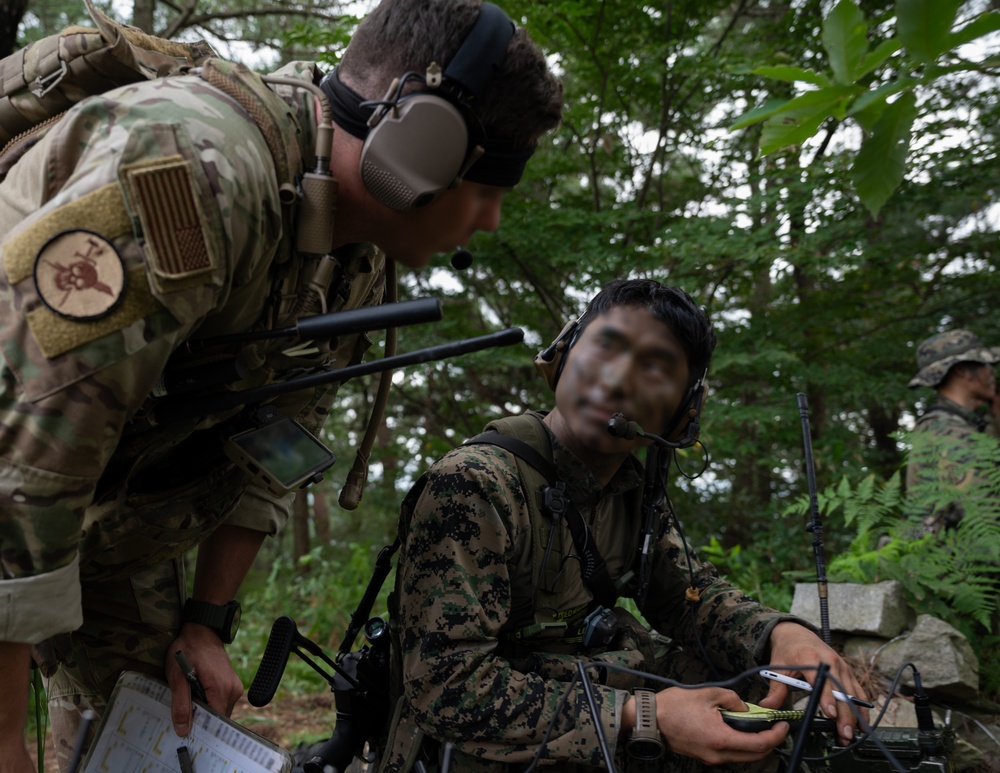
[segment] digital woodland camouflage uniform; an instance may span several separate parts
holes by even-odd
[[[220,434],[209,428],[227,415],[149,426],[152,394],[169,360],[187,340],[269,326],[283,292],[296,289],[289,214],[278,193],[313,155],[314,99],[308,92],[277,86],[281,100],[255,77],[225,74],[256,110],[256,123],[238,101],[196,76],[164,78],[118,89],[80,103],[16,164],[0,189],[0,351],[2,355],[0,394],[0,561],[0,640],[34,643],[50,692],[54,729],[64,757],[74,742],[78,710],[103,707],[120,671],[126,668],[162,675],[165,649],[177,633],[185,591],[178,558],[223,523],[275,534],[287,517],[291,498],[274,499],[222,456]],[[281,353],[288,341],[243,346],[238,352],[249,372],[234,388],[257,386],[292,368],[357,361],[368,344],[364,337],[344,337],[329,351],[299,356]],[[380,303],[384,258],[359,246],[331,293],[331,309]],[[336,388],[324,387],[280,399],[282,410],[315,431],[328,413]],[[290,65],[281,74],[312,79],[312,66]],[[238,353],[215,347],[205,355],[217,358]]]
[[[686,653],[659,636],[643,637],[628,628],[602,652],[583,653],[579,645],[555,638],[518,641],[516,635],[534,607],[537,621],[564,620],[572,631],[594,605],[564,519],[560,521],[544,583],[537,584],[534,567],[538,550],[528,499],[515,455],[494,445],[460,446],[433,465],[404,499],[400,521],[401,551],[391,608],[401,652],[393,678],[402,691],[379,769],[383,773],[409,770],[425,737],[454,741],[453,771],[513,771],[526,769],[551,726],[543,761],[546,769],[583,770],[604,768],[595,726],[580,683],[567,692],[579,658],[650,671],[691,684],[712,680],[692,638],[692,614],[701,641],[719,672],[736,673],[764,662],[769,634],[775,623],[791,618],[759,604],[721,580],[711,565],[694,560],[694,579],[702,600],[694,606],[684,599],[690,580],[681,537],[673,526],[663,534],[655,548],[651,587],[641,611],[654,629],[684,645]],[[637,568],[636,551],[641,530],[641,464],[632,456],[603,489],[587,467],[553,437],[536,413],[490,425],[525,441],[546,455],[543,445],[549,440],[558,475],[588,526],[614,582]],[[645,686],[641,676],[608,670],[589,672],[605,738],[620,765],[625,758],[617,744],[622,708],[632,688]],[[701,770],[693,760],[672,756],[652,767],[658,770]],[[746,700],[760,699],[767,690],[748,685],[737,688]]]
[[[942,395],[937,395],[916,423],[906,471],[906,490],[912,494],[919,494],[930,487],[952,486],[961,492],[989,491],[986,477],[988,472],[979,461],[976,444],[986,441],[986,435],[996,439],[1000,436],[996,424],[983,414],[964,408]],[[1000,348],[985,347],[979,338],[968,330],[955,330],[935,335],[918,346],[918,373],[908,384],[909,388],[935,387],[944,379],[951,367],[962,361],[979,362],[990,365],[1000,360]],[[959,499],[937,509],[911,513],[909,517],[922,522],[924,531],[934,533],[957,524],[965,516],[965,507]]]

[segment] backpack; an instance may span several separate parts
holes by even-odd
[[[42,138],[67,110],[82,99],[128,84],[174,74],[198,65],[216,54],[206,42],[178,43],[151,36],[134,27],[117,23],[94,6],[91,0],[84,1],[97,29],[75,26],[36,41],[0,60],[0,182],[23,154]]]

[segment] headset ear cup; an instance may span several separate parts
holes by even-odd
[[[360,167],[361,178],[368,192],[379,202],[395,210],[406,211],[425,206],[455,182],[468,154],[469,134],[465,119],[459,109],[445,98],[425,92],[417,92],[404,97],[371,128],[362,149]]]
[[[579,320],[568,322],[553,342],[535,356],[534,361],[536,368],[541,374],[550,390],[554,391],[567,352],[574,339]]]
[[[707,392],[707,387],[702,379],[694,389],[681,412],[679,412],[676,426],[666,439],[673,443],[677,443],[680,448],[690,447],[696,443],[700,434],[700,417]]]

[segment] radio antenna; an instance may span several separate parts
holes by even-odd
[[[831,644],[828,604],[828,590],[823,547],[822,525],[819,512],[817,488],[813,455],[808,404],[806,394],[801,392],[797,394],[797,402],[802,424],[804,455],[804,462],[807,476],[811,519],[805,529],[813,534],[813,545],[816,569],[822,639],[826,644]]]

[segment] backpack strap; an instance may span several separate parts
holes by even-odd
[[[93,5],[92,0],[84,0],[97,29],[75,26],[36,41],[0,60],[0,181],[20,157],[75,103],[88,96],[102,93],[116,87],[180,72],[201,63],[215,54],[205,41],[182,43],[156,38],[130,26],[117,23]]]
[[[517,456],[540,472],[549,484],[544,490],[544,509],[555,519],[561,516],[565,519],[574,543],[584,560],[581,573],[593,593],[598,604],[609,608],[614,606],[619,594],[610,578],[604,561],[578,509],[565,494],[565,483],[558,481],[555,465],[534,448],[517,438],[502,434],[494,429],[475,436],[461,445],[489,444],[501,447]]]

